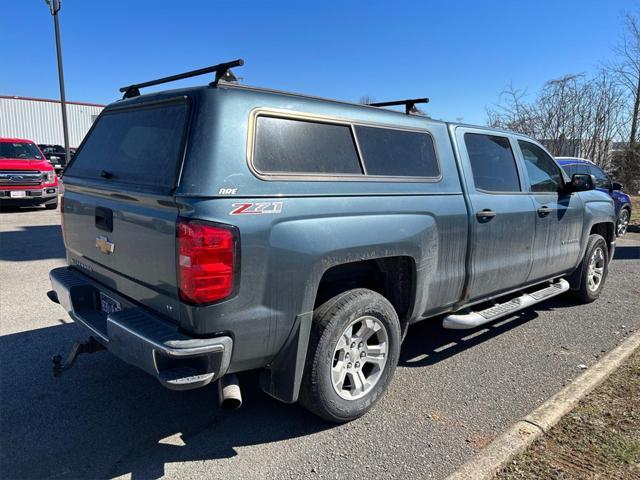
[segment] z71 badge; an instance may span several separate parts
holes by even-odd
[[[283,202],[262,202],[250,203],[238,203],[232,204],[233,209],[230,213],[230,215],[253,214],[277,214],[282,212]]]

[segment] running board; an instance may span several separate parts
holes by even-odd
[[[567,291],[570,287],[569,283],[564,279],[560,279],[550,285],[530,293],[525,293],[505,303],[495,305],[482,311],[472,312],[465,314],[451,314],[445,317],[442,324],[445,329],[471,329],[513,313],[558,295]]]

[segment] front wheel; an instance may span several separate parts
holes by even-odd
[[[581,266],[581,277],[580,288],[574,292],[576,297],[584,303],[589,303],[595,301],[600,295],[608,273],[609,255],[606,242],[602,236],[593,233],[589,238]]]
[[[392,378],[399,357],[401,338],[401,328],[396,312],[388,300],[378,293],[365,289],[355,289],[340,294],[321,305],[314,312],[310,341],[300,393],[300,402],[305,408],[327,420],[339,423],[350,421],[366,413],[385,392]]]

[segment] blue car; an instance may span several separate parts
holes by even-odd
[[[616,234],[619,238],[626,233],[631,215],[631,201],[630,196],[621,191],[622,185],[617,182],[613,182],[607,173],[590,160],[571,157],[555,157],[570,178],[574,173],[595,175],[597,189],[610,195],[614,201],[617,219],[616,230]]]

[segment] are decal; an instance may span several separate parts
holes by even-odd
[[[230,215],[253,214],[277,214],[282,212],[283,202],[258,202],[252,203],[246,202],[248,203],[238,203],[232,204],[233,209],[230,213]]]

